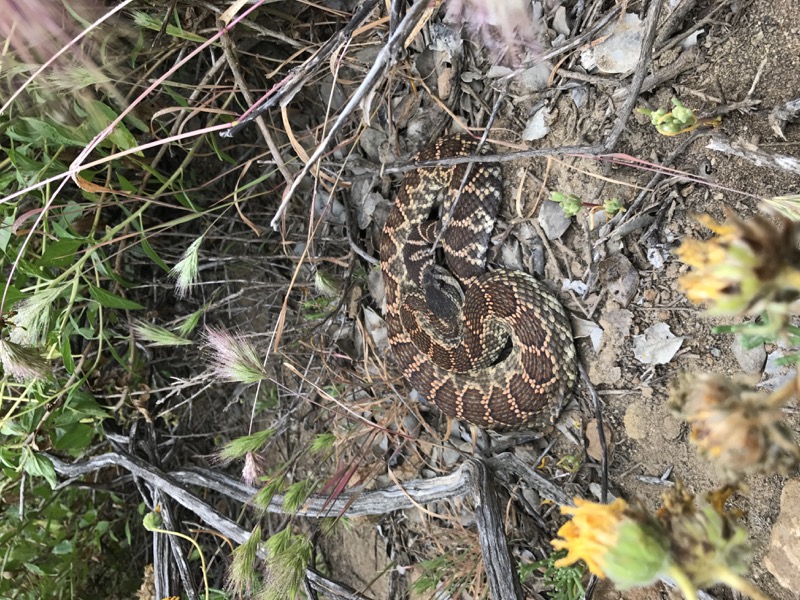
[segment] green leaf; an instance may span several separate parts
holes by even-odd
[[[8,244],[12,237],[12,228],[14,220],[13,215],[6,215],[3,219],[0,225],[0,250],[5,254]],[[0,193],[2,193],[3,189],[0,189]]]
[[[142,232],[140,242],[143,250],[146,255],[158,266],[164,271],[168,273],[170,270],[169,266],[167,265],[155,251],[149,243],[145,234]]]
[[[64,268],[68,267],[75,262],[76,255],[78,249],[84,242],[78,239],[64,238],[49,244],[45,251],[35,264],[43,267]]]
[[[88,424],[80,423],[75,423],[63,430],[63,434],[55,439],[54,443],[54,447],[59,450],[81,450],[87,448],[91,443],[94,437],[94,428]]]
[[[76,388],[73,392],[68,395],[68,399],[64,406],[65,411],[62,411],[62,415],[68,410],[73,412],[79,416],[79,420],[91,417],[102,420],[108,416],[108,412],[98,404],[94,397],[87,392]]]
[[[89,127],[93,134],[97,134],[111,124],[118,116],[114,110],[102,102],[95,100],[85,108],[88,108],[90,122]],[[129,149],[138,145],[135,138],[126,127],[123,122],[118,122],[106,139],[110,141],[123,150]]]
[[[55,470],[50,460],[46,457],[33,453],[29,448],[25,448],[24,451],[25,456],[23,464],[23,469],[30,475],[36,477],[43,477],[50,485],[54,489],[57,484],[57,479]]]
[[[63,540],[52,548],[51,552],[56,555],[60,555],[71,554],[74,550],[74,543],[70,540]]]
[[[71,128],[61,125],[49,120],[31,117],[21,117],[20,120],[34,136],[36,136],[39,147],[44,146],[43,141],[58,146],[75,146],[84,147],[91,139],[91,137],[77,128]],[[8,136],[12,137],[10,131]]]
[[[206,312],[209,306],[208,303],[196,311],[190,314],[179,326],[177,331],[181,336],[186,337],[195,329],[201,318]]]
[[[146,28],[155,31],[161,30],[162,25],[161,21],[151,16],[144,12],[136,10],[132,12],[136,26],[140,28]],[[191,42],[202,43],[206,41],[205,38],[184,30],[172,24],[168,24],[165,31],[168,36],[186,40]]]
[[[91,296],[102,306],[109,308],[128,310],[143,310],[145,307],[131,300],[125,299],[99,287],[88,284]]]
[[[45,577],[48,575],[40,567],[35,564],[30,562],[24,563],[25,568],[34,574],[41,577]]]
[[[74,374],[75,366],[71,350],[70,337],[70,333],[65,329],[62,333],[61,338],[60,353],[65,369],[70,374]]]
[[[27,296],[18,290],[17,286],[9,285],[6,291],[5,304],[2,306],[0,306],[0,310],[4,313],[6,312],[18,302]]]
[[[79,527],[85,527],[94,523],[97,519],[98,514],[96,509],[90,509],[83,513],[79,522]]]

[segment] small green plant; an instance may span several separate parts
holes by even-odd
[[[296,598],[300,592],[307,567],[311,563],[313,552],[311,541],[305,536],[293,534],[289,526],[282,531],[269,538],[265,543],[268,554],[267,563],[267,573],[264,588],[258,596],[260,600],[284,600]]]
[[[545,559],[526,565],[520,565],[518,569],[520,578],[523,583],[528,579],[533,577],[541,579],[542,584],[546,587],[545,593],[552,600],[578,600],[582,598],[585,592],[583,585],[583,579],[586,573],[585,567],[580,563],[565,567],[555,567],[554,562],[567,556],[567,552],[562,550],[554,552]]]
[[[573,454],[569,454],[564,456],[555,464],[559,467],[570,473],[576,473],[580,469],[581,465],[581,460],[579,456]]]
[[[597,204],[584,202],[576,195],[571,193],[567,194],[553,190],[550,197],[551,201],[561,204],[564,215],[568,218],[575,216],[585,207],[590,209],[590,214],[592,217],[596,211],[603,210],[610,217],[626,210],[623,203],[619,199],[615,198],[607,199],[601,204]]]
[[[712,127],[718,126],[721,122],[721,117],[717,116],[708,118],[698,118],[692,110],[684,106],[678,98],[674,97],[671,100],[673,107],[669,112],[663,109],[652,110],[644,108],[638,108],[637,111],[651,118],[651,122],[658,132],[666,136],[675,136],[692,131],[701,126]]]
[[[472,585],[477,573],[476,566],[481,559],[473,550],[465,550],[460,552],[442,554],[432,559],[422,561],[419,566],[420,572],[418,579],[410,585],[412,592],[420,595],[432,593],[439,591],[445,591],[454,597],[458,597],[461,590],[466,590]]]
[[[576,216],[584,205],[580,198],[574,194],[566,194],[556,191],[551,192],[550,200],[559,204],[561,204],[562,209],[566,217],[571,217]]]

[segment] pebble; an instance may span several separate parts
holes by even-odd
[[[753,348],[749,349],[745,349],[741,340],[741,336],[736,335],[731,345],[731,352],[742,370],[746,374],[760,374],[764,368],[767,357],[766,351],[762,343]]]
[[[595,461],[600,462],[602,458],[602,447],[600,443],[597,420],[593,419],[586,424],[585,436],[587,441],[587,454]],[[614,437],[613,432],[607,423],[603,423],[603,429],[606,447],[610,461],[613,454],[614,446]]]
[[[595,66],[600,72],[611,73],[625,73],[635,68],[638,64],[643,38],[644,24],[635,13],[626,13],[621,19],[617,20],[602,30],[601,36],[608,35],[605,41],[581,53],[581,65],[589,71]]]
[[[560,238],[566,232],[573,220],[566,217],[560,204],[546,199],[542,204],[539,212],[538,219],[539,223],[548,239],[552,240]]]

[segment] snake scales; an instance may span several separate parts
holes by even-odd
[[[386,291],[389,344],[406,377],[421,395],[447,415],[487,429],[519,429],[540,426],[555,419],[576,378],[577,364],[570,323],[560,302],[547,288],[528,274],[503,269],[485,272],[486,251],[502,197],[501,171],[498,165],[474,164],[465,181],[466,166],[413,170],[405,178],[384,227],[381,249],[381,265]],[[474,155],[477,149],[476,141],[457,135],[440,139],[417,155],[415,161]],[[442,228],[441,222],[428,220],[440,195],[446,216],[464,183],[440,243],[449,269],[437,264],[432,244]]]

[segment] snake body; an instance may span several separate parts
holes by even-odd
[[[540,426],[555,419],[576,378],[577,360],[569,320],[557,297],[529,274],[502,269],[486,272],[486,251],[503,194],[500,166],[474,163],[468,174],[466,165],[413,170],[405,177],[384,227],[381,249],[381,265],[386,291],[389,343],[410,385],[445,414],[487,429],[520,429]],[[416,162],[475,154],[477,142],[462,135],[444,137],[416,155]],[[444,228],[441,243],[448,269],[436,264],[433,242]],[[440,196],[447,221],[429,221],[431,213]]]

